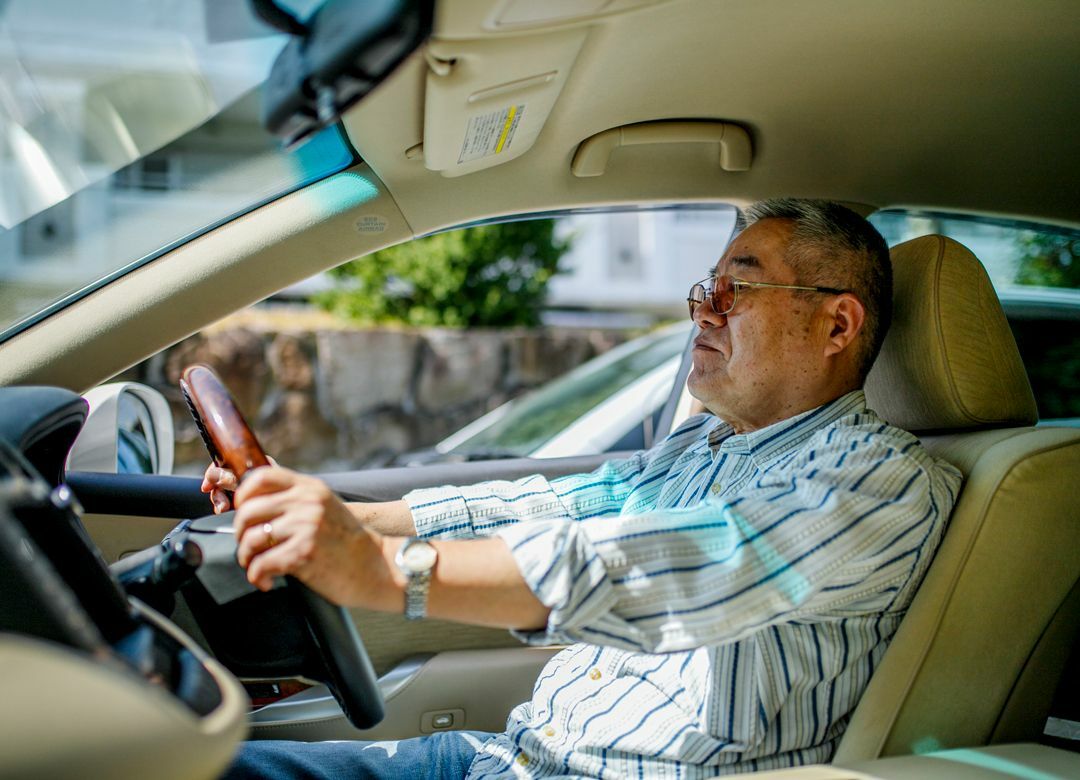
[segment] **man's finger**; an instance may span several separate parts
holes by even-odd
[[[302,553],[302,541],[297,537],[291,537],[285,541],[273,546],[254,556],[247,568],[247,579],[256,587],[266,592],[272,588],[274,577],[290,575],[303,579],[301,570],[306,560]]]
[[[233,520],[234,532],[239,540],[250,528],[275,520],[280,517],[287,511],[289,504],[289,495],[284,495],[279,491],[278,493],[259,495],[247,499],[239,509]]]
[[[216,489],[210,490],[210,497],[214,510],[215,514],[221,514],[231,509],[231,500],[224,490]]]
[[[256,557],[267,552],[289,540],[295,532],[296,524],[290,521],[289,517],[283,515],[254,526],[249,526],[237,541],[237,562],[246,569]]]
[[[216,486],[222,489],[232,491],[237,489],[238,485],[238,480],[236,474],[231,470],[219,467],[215,467],[213,477],[216,482]]]
[[[239,507],[246,501],[258,495],[279,492],[293,486],[302,479],[303,475],[285,468],[273,466],[262,466],[247,472],[242,482],[237,489],[234,498],[234,503]]]
[[[237,480],[235,475],[232,471],[220,467],[212,463],[204,473],[203,481],[201,487],[202,492],[208,493],[215,489],[234,490],[237,488]]]

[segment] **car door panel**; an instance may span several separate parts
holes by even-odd
[[[386,718],[372,729],[358,730],[348,723],[325,687],[319,686],[289,699],[264,707],[251,715],[250,736],[257,739],[285,739],[307,741],[351,739],[385,740],[407,738],[449,729],[464,729],[497,732],[504,730],[507,716],[513,708],[530,697],[534,682],[543,667],[561,648],[519,647],[512,649],[491,649],[462,652],[454,651],[411,657],[380,679],[386,705]],[[433,722],[436,715],[450,716],[451,722],[443,728],[437,728]]]
[[[592,471],[607,460],[629,456],[632,452],[610,452],[600,454],[558,458],[524,458],[475,461],[395,468],[373,469],[362,471],[319,475],[345,499],[357,501],[387,501],[399,499],[412,489],[445,485],[467,485],[488,480],[512,480],[536,474],[552,477]]]

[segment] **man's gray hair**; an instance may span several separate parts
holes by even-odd
[[[838,288],[851,291],[864,306],[866,313],[863,330],[859,337],[857,366],[860,380],[864,380],[879,352],[892,319],[892,270],[886,243],[878,231],[866,220],[851,210],[837,203],[819,200],[780,198],[754,203],[739,216],[742,228],[764,219],[786,219],[795,224],[785,260],[798,276],[797,284]]]

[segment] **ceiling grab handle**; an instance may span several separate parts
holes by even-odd
[[[750,168],[752,156],[752,148],[749,135],[744,128],[730,123],[711,121],[654,121],[627,125],[610,129],[594,135],[582,142],[574,156],[571,166],[572,173],[577,177],[593,177],[602,175],[605,171],[611,154],[617,147],[646,144],[701,143],[715,143],[719,145],[719,159],[721,168],[726,171],[744,171]]]

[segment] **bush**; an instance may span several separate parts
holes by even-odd
[[[555,238],[555,220],[547,219],[477,226],[438,234],[382,250],[334,269],[331,274],[340,281],[340,288],[317,296],[314,302],[336,314],[365,323],[400,323],[418,326],[483,327],[531,326],[538,324],[550,279],[559,271],[559,260],[571,247],[571,238]]]
[[[1018,247],[1020,251],[1020,260],[1015,280],[1019,284],[1075,288],[1080,287],[1080,239],[1070,235],[1028,232],[1023,232],[1018,239]]]

